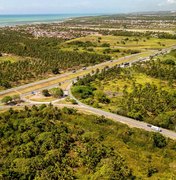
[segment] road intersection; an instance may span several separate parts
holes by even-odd
[[[16,93],[20,94],[21,98],[25,103],[20,105],[20,107],[22,107],[26,105],[31,106],[33,105],[48,104],[52,103],[55,106],[59,107],[63,107],[74,108],[89,112],[97,115],[104,116],[115,121],[126,124],[130,127],[136,128],[143,129],[147,131],[154,131],[151,127],[147,126],[147,123],[138,121],[130,118],[125,117],[115,114],[99,109],[97,109],[82,103],[72,95],[71,89],[72,83],[78,76],[81,77],[87,74],[92,72],[92,70],[96,70],[97,68],[102,69],[107,66],[110,67],[121,64],[123,62],[133,63],[139,61],[146,61],[150,59],[151,55],[154,57],[162,53],[166,53],[170,51],[171,49],[176,48],[176,46],[173,46],[173,47],[165,49],[161,51],[154,51],[148,56],[141,58],[139,54],[137,55],[132,55],[118,59],[118,60],[111,61],[107,61],[100,64],[94,65],[96,66],[87,67],[85,71],[85,69],[78,70],[76,73],[70,72],[68,72],[64,74],[47,79],[25,85],[18,87],[17,87],[3,91],[0,92],[0,98],[5,97],[3,96],[10,95]],[[77,105],[65,104],[58,104],[59,100],[57,100],[50,102],[39,102],[33,101],[25,97],[29,95],[30,95],[32,90],[33,91],[38,92],[44,89],[50,89],[54,87],[58,87],[58,82],[61,83],[69,82],[69,87],[68,85],[66,89],[68,92],[68,96],[72,99],[74,99],[77,103]],[[161,128],[162,132],[159,133],[163,134],[163,135],[172,139],[176,139],[176,132]],[[0,106],[0,110],[8,109],[12,107],[11,106],[7,106],[3,105],[4,106]],[[60,79],[60,81],[56,80]],[[42,84],[43,86],[40,85]]]

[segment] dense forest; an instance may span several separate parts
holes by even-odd
[[[67,179],[141,179],[153,177],[160,177],[168,179],[176,176],[175,166],[176,146],[176,142],[165,138],[161,134],[155,133],[151,133],[136,129],[131,129],[125,125],[119,124],[102,117],[81,114],[73,109],[65,108],[61,110],[51,105],[41,105],[40,107],[34,106],[30,108],[26,107],[21,110],[15,110],[11,109],[5,112],[0,114],[0,144],[1,148],[0,155],[0,178],[5,179]]]
[[[71,68],[76,68],[74,67],[96,64],[110,59],[110,57],[106,55],[100,55],[95,53],[91,53],[83,52],[83,53],[71,51],[63,51],[59,49],[59,45],[63,40],[55,38],[42,38],[36,39],[29,35],[23,32],[10,31],[6,30],[6,31],[0,30],[0,52],[18,55],[24,57],[24,60],[14,62],[6,61],[0,61],[0,86],[5,87],[3,88],[8,88],[12,86],[20,84],[21,82],[25,82],[29,80],[34,80],[39,79],[49,74],[58,74],[61,70],[65,70]]]
[[[154,60],[147,62],[138,63],[133,66],[129,68],[121,68],[117,66],[109,69],[105,69],[100,72],[98,71],[92,75],[88,75],[82,79],[77,82],[73,88],[73,92],[76,97],[82,99],[86,103],[95,107],[100,108],[104,108],[109,111],[136,119],[141,121],[145,121],[156,125],[161,127],[170,129],[175,130],[176,122],[176,91],[175,87],[176,73],[176,69],[174,57],[176,51],[172,51],[169,55],[173,55],[173,59],[162,59]],[[108,91],[103,90],[109,86],[115,80],[114,87]],[[139,81],[139,77],[143,78]]]

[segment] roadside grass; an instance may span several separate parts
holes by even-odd
[[[60,84],[62,85],[58,86],[63,90],[66,90],[68,86],[72,83],[72,80],[68,81],[70,80],[67,81]]]
[[[27,99],[38,102],[50,102],[56,100],[57,100],[57,98],[49,97],[45,97],[42,95],[41,95],[38,97],[37,97],[34,95],[30,95],[25,97],[27,98]]]
[[[170,54],[167,54],[163,56],[159,56],[159,57],[161,60],[165,60],[170,59],[175,61],[176,63],[176,57],[171,54],[173,53],[168,53]]]
[[[113,61],[109,61],[105,64],[103,64],[100,66],[93,66],[89,69],[82,71],[77,71],[76,73],[70,74],[68,76],[56,79],[52,80],[48,80],[47,82],[39,83],[38,85],[34,85],[26,88],[21,89],[17,91],[12,92],[3,94],[4,95],[0,95],[0,100],[5,96],[10,96],[14,95],[18,93],[18,94],[22,94],[34,91],[34,90],[38,90],[49,87],[50,86],[55,85],[59,85],[60,82],[68,81],[69,80],[71,81],[79,76],[80,77],[87,74],[92,72],[93,69],[95,71],[98,67],[101,70],[107,66],[111,67],[119,64],[132,61],[137,59],[143,56],[144,57],[146,57],[153,53],[154,52],[150,51],[142,54],[136,54],[135,56],[127,58],[122,58],[118,61],[117,62]]]
[[[68,97],[65,98],[55,103],[56,104],[64,104],[73,105],[70,98]]]

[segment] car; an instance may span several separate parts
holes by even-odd
[[[73,70],[72,73],[76,73],[76,70]]]
[[[31,94],[34,95],[37,93],[33,91],[32,90]]]
[[[130,63],[126,62],[128,63],[124,63],[124,67],[130,66]]]
[[[83,66],[83,70],[86,70],[88,68],[84,67]]]
[[[147,125],[148,127],[152,127],[152,125],[148,124]]]

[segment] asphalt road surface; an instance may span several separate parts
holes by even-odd
[[[147,123],[138,121],[130,118],[125,117],[108,112],[98,109],[92,107],[84,104],[82,103],[73,96],[71,92],[71,88],[72,84],[70,84],[67,88],[70,98],[75,99],[75,100],[78,104],[78,105],[58,104],[57,105],[57,101],[53,102],[52,102],[55,106],[62,107],[69,107],[73,108],[82,109],[85,111],[87,111],[97,115],[104,116],[115,121],[126,124],[130,127],[133,127],[143,129],[147,131],[154,131],[149,126],[148,128]],[[47,79],[40,81],[32,83],[18,87],[10,89],[0,92],[0,95],[4,95],[11,92],[18,91],[25,88],[30,87],[54,80],[60,78],[66,77],[74,73],[70,72],[64,74]],[[29,100],[28,100],[24,97],[32,92],[26,92],[28,93],[21,94],[22,99],[28,103],[19,105],[22,107],[25,105],[27,105],[31,106],[35,104],[37,105],[42,104],[48,104],[51,102],[36,102]],[[176,138],[176,132],[161,128],[162,132],[159,132],[165,136],[175,140]],[[162,51],[155,51],[153,55],[154,56],[159,55],[159,53],[166,53],[171,50],[171,49],[176,48],[174,45],[173,47],[165,49]],[[96,65],[93,68],[98,68],[110,64],[109,61]],[[57,84],[53,84],[49,86],[44,86],[46,87],[40,89],[36,89],[33,91],[38,91],[43,89],[50,88],[58,86],[58,82]],[[113,62],[117,62],[123,60],[121,59],[126,59],[131,57],[135,57],[137,55],[133,55],[125,57],[113,61]],[[0,106],[0,110],[7,109],[13,106]],[[146,58],[142,58],[142,61],[145,61],[149,59],[149,57],[144,57]],[[75,79],[76,78],[71,78],[64,81],[71,81]],[[137,59],[133,62],[141,61],[141,59]],[[80,69],[82,70],[77,71],[77,73],[84,71],[84,70]],[[92,68],[93,67],[88,67],[87,69],[92,69]]]
[[[94,70],[100,67],[106,66],[106,65],[110,67],[114,66],[117,63],[123,60],[127,60],[129,58],[136,57],[134,56],[139,56],[141,54],[141,55],[144,53],[140,53],[140,54],[128,55],[130,56],[123,57],[116,60],[110,61],[106,61],[102,63],[92,66],[86,68],[88,69],[85,70],[81,69],[77,71],[76,72],[76,73],[69,72],[59,75],[46,79],[39,81],[27,84],[17,87],[9,89],[2,91],[0,91],[0,96],[3,95],[7,95],[5,94],[16,92],[17,90],[17,92],[26,88],[35,87],[37,85],[38,85],[49,82],[55,80],[63,78],[68,77],[71,75],[75,74],[75,75],[85,71],[94,69]],[[51,85],[48,86],[45,86],[45,88],[49,88]],[[42,89],[35,89],[32,91],[40,90]],[[153,53],[155,54],[159,51],[155,51]],[[139,60],[137,59],[136,59],[135,62]],[[52,85],[53,87],[54,85],[54,84]],[[148,58],[147,56],[146,59]],[[58,86],[58,83],[57,84]]]
[[[157,132],[146,125],[148,125],[148,124],[144,122],[138,121],[131,118],[125,117],[119,115],[104,111],[104,110],[94,108],[85,104],[84,104],[77,99],[72,95],[71,88],[71,84],[68,88],[69,92],[69,96],[77,102],[79,106],[87,110],[92,113],[96,114],[97,115],[101,115],[118,122],[126,124],[130,127],[136,128],[143,129],[147,131],[148,131]],[[176,132],[172,131],[163,128],[159,128],[161,129],[161,131],[160,133],[166,137],[176,140]]]

